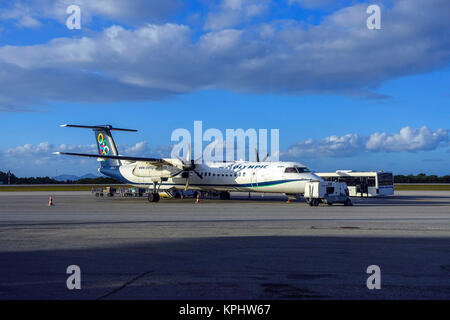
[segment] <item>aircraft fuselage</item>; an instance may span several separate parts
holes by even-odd
[[[189,189],[195,190],[212,191],[273,192],[279,193],[304,194],[305,182],[323,179],[311,172],[302,164],[295,162],[254,162],[236,161],[234,162],[216,162],[196,164],[196,171],[201,175],[202,179],[192,172],[184,173],[189,175]],[[142,162],[132,162],[130,163],[123,163],[119,166],[98,169],[101,173],[138,187],[150,187],[156,182],[160,185],[160,190],[177,189],[182,190],[185,186],[187,177],[181,174],[173,177],[170,176],[178,169],[170,165],[156,166]],[[163,159],[174,164],[178,159]]]

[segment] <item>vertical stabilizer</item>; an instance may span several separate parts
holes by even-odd
[[[99,155],[104,155],[115,156],[119,155],[117,148],[111,133],[112,130],[123,131],[135,132],[138,130],[131,129],[115,128],[110,125],[89,126],[81,125],[74,125],[66,124],[60,126],[64,127],[85,128],[91,129],[94,131],[96,142],[98,149]],[[113,167],[120,166],[121,164],[120,160],[114,159],[105,159],[101,161],[101,167]]]
[[[110,129],[93,129],[97,143],[98,150],[100,155],[118,155],[118,151],[111,133]],[[112,159],[105,159],[100,162],[102,167],[112,167],[121,165],[120,160]]]

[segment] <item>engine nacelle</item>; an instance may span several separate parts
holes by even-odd
[[[174,171],[175,171],[173,167],[169,165],[157,166],[144,162],[138,162],[137,161],[136,166],[133,170],[133,174],[136,176],[141,177],[167,178],[169,178],[173,170]]]

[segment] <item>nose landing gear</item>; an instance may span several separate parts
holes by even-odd
[[[311,198],[308,202],[309,206],[318,206],[319,204],[319,200],[314,198],[312,200]]]

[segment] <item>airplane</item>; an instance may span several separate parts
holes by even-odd
[[[265,162],[269,155],[260,161],[257,149],[256,151],[256,162],[245,161],[213,162],[198,163],[191,158],[190,144],[186,159],[176,158],[159,158],[137,157],[120,155],[110,131],[117,131],[138,132],[134,129],[116,128],[110,125],[102,125],[94,126],[65,124],[60,127],[83,128],[92,129],[94,132],[99,154],[90,154],[66,152],[54,152],[54,154],[96,158],[100,163],[99,172],[133,186],[148,189],[148,202],[156,202],[160,200],[159,191],[166,191],[173,192],[177,198],[183,190],[195,190],[207,192],[218,192],[222,200],[230,200],[230,192],[246,192],[281,193],[291,196],[304,194],[306,183],[312,181],[323,181],[323,179],[313,173],[305,166],[297,162]]]

